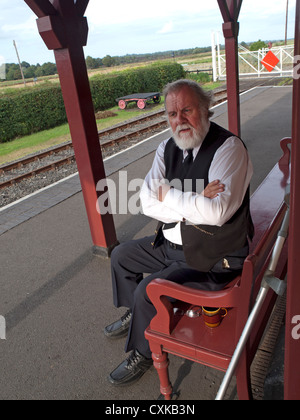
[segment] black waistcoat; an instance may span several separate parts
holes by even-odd
[[[250,213],[250,187],[248,190],[241,206],[232,218],[222,227],[202,225],[194,225],[187,222],[181,224],[181,229],[184,251],[187,262],[190,266],[202,272],[208,272],[217,267],[222,267],[224,259],[228,260],[232,257],[238,257],[245,253],[245,248],[248,238],[252,239],[254,234],[254,228]],[[212,122],[209,133],[205,139],[197,156],[194,162],[185,178],[193,181],[192,191],[196,192],[197,180],[204,180],[204,189],[209,183],[208,177],[210,167],[216,152],[225,142],[228,138],[233,136],[233,134]],[[170,183],[175,179],[180,179],[180,174],[183,163],[183,156],[182,152],[176,145],[173,139],[170,139],[166,146],[165,151],[166,178]],[[157,239],[155,243],[157,247],[162,233],[163,224],[159,222]]]

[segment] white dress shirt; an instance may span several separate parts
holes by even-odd
[[[167,183],[166,178],[166,169],[164,159],[164,153],[167,140],[160,144],[157,150],[153,165],[144,182],[140,196],[142,206],[144,214],[148,216],[164,223],[173,223],[178,222],[175,228],[164,230],[164,235],[167,240],[177,244],[182,245],[182,241],[180,223],[184,221],[197,225],[202,225],[221,226],[230,220],[242,204],[253,174],[253,165],[246,149],[240,140],[236,137],[232,136],[225,141],[225,142],[217,151],[212,162],[209,172],[209,183],[218,180],[225,185],[225,191],[213,199],[206,198],[202,193],[184,192],[176,188],[171,189],[167,194],[163,202],[159,202],[158,195],[159,185]],[[201,146],[193,150],[194,159],[196,158]],[[183,154],[183,160],[187,156],[186,150]]]

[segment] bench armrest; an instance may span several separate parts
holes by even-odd
[[[238,288],[237,284],[240,280],[240,276],[231,284],[232,286],[217,292],[203,291],[176,284],[168,280],[158,279],[153,280],[147,287],[147,293],[157,311],[157,315],[152,320],[150,328],[153,330],[169,335],[171,331],[171,327],[174,314],[173,311],[173,306],[168,298],[172,298],[196,306],[223,307],[235,307],[237,303]]]

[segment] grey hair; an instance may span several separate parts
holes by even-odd
[[[199,84],[191,80],[187,79],[181,79],[174,82],[167,84],[164,89],[163,94],[165,98],[165,102],[169,94],[179,92],[182,88],[187,87],[193,91],[199,99],[199,103],[200,109],[204,109],[208,111],[208,118],[211,118],[214,114],[214,112],[210,110],[213,100],[211,92],[206,92]]]

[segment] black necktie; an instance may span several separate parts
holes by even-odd
[[[181,177],[180,177],[182,181],[184,180],[190,168],[193,163],[194,159],[193,154],[193,149],[189,149],[187,150],[188,154],[185,159],[183,163],[183,167],[181,175]]]

